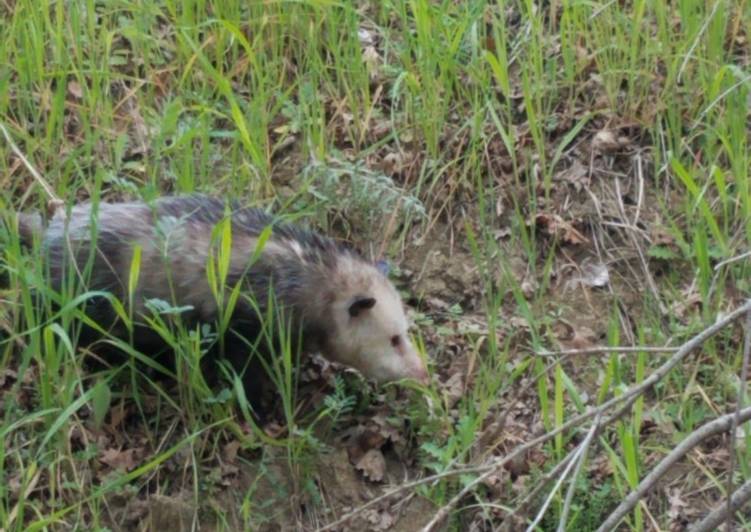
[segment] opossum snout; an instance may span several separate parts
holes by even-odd
[[[404,377],[413,379],[420,383],[425,385],[429,383],[429,374],[425,363],[414,348],[411,348],[409,356],[409,360],[406,360],[406,369]]]
[[[419,382],[421,384],[425,385],[429,384],[429,374],[426,367],[423,365],[421,365],[415,369],[413,373],[412,378]]]
[[[406,339],[401,341],[397,349],[390,353],[389,357],[393,359],[390,364],[394,380],[405,379],[412,379],[422,384],[427,384],[429,381],[429,376],[426,364],[410,340]]]
[[[418,352],[409,341],[404,341],[398,350],[386,348],[375,356],[370,356],[363,373],[382,383],[390,382],[405,379],[412,379],[422,384],[427,384],[429,380],[429,374],[425,363],[420,356]]]

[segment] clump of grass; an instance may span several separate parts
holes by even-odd
[[[306,189],[317,201],[317,207],[324,212],[330,212],[336,220],[342,220],[349,224],[368,240],[378,240],[377,236],[396,215],[398,226],[405,226],[426,221],[426,211],[422,202],[416,197],[398,186],[393,179],[380,172],[370,169],[362,163],[352,163],[332,156],[325,162],[313,161],[304,168],[302,179]]]

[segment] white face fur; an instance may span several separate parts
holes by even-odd
[[[365,377],[381,382],[410,378],[427,383],[428,375],[425,364],[412,344],[407,331],[408,325],[399,295],[394,288],[385,278],[377,275],[369,288],[361,293],[340,294],[341,298],[337,298],[334,310],[336,331],[328,338],[329,357],[335,361],[357,368]]]

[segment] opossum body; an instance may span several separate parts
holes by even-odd
[[[208,265],[220,254],[222,228],[218,224],[229,224],[231,244],[226,281],[227,291],[241,285],[241,295],[232,313],[230,326],[238,335],[257,335],[258,311],[264,313],[270,292],[277,307],[283,309],[293,328],[301,331],[304,351],[319,351],[331,360],[357,369],[366,377],[382,382],[410,377],[424,382],[428,376],[425,365],[409,339],[406,319],[400,297],[383,272],[354,251],[322,235],[291,224],[276,223],[273,217],[262,210],[238,207],[207,196],[178,196],[161,198],[152,203],[137,202],[75,205],[67,215],[56,214],[45,228],[34,217],[19,214],[19,232],[26,241],[38,234],[53,288],[60,291],[66,279],[83,277],[89,263],[85,289],[111,292],[122,301],[131,301],[134,316],[149,315],[147,301],[157,299],[188,309],[181,317],[196,322],[213,323],[220,311],[209,282]],[[94,319],[125,339],[128,333],[109,305],[95,304],[88,311]],[[129,297],[128,288],[135,247],[140,248],[141,258],[137,283]],[[266,227],[273,227],[269,239],[261,242]],[[146,339],[155,335],[135,334],[136,338]]]

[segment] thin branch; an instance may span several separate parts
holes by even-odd
[[[566,523],[575,491],[576,491],[576,482],[581,472],[582,467],[586,460],[587,453],[596,433],[600,430],[600,417],[598,416],[594,421],[590,431],[582,445],[581,455],[578,459],[575,470],[570,483],[566,496],[563,509],[560,516],[557,532],[565,532],[566,528]]]
[[[480,473],[486,471],[489,465],[485,464],[481,466],[459,468],[446,471],[403,484],[389,491],[378,496],[373,499],[349,512],[336,520],[317,529],[315,532],[324,532],[337,527],[363,511],[387,499],[404,491],[440,480],[445,478],[462,474]]]
[[[557,464],[538,481],[536,486],[529,492],[524,497],[517,505],[514,514],[518,516],[523,516],[526,511],[526,507],[543,491],[550,480],[558,477],[565,468],[570,460],[574,458],[577,448],[573,448],[566,457]],[[634,397],[609,416],[604,421],[600,422],[594,437],[598,436],[603,428],[610,425],[614,422],[622,417],[625,413],[629,411],[638,398]]]
[[[516,448],[512,453],[501,459],[485,473],[470,483],[437,512],[433,519],[423,528],[421,532],[429,532],[439,523],[446,518],[448,514],[471,489],[483,482],[498,469],[517,457],[520,453],[524,452],[535,445],[553,437],[560,431],[560,427],[524,445]],[[595,422],[590,430],[593,437],[598,435],[602,428],[612,423],[628,411],[639,396],[634,395],[614,413],[609,416],[601,423]],[[576,462],[582,447],[577,447],[557,465],[555,469],[562,469],[561,477],[565,477],[572,463]],[[598,409],[591,413],[598,420],[602,412]],[[553,488],[553,493],[557,492],[558,486]]]
[[[751,252],[746,252],[741,254],[724,260],[720,262],[715,265],[714,270],[716,272],[728,265],[745,259],[751,257]]]
[[[719,6],[723,4],[722,2],[716,2],[710,14],[706,18],[702,26],[696,34],[691,45],[685,54],[677,74],[677,79],[679,83],[683,83],[683,73],[690,59],[695,59],[694,55],[694,51],[698,45],[702,42],[702,37],[706,31],[709,25],[714,18]]]
[[[482,483],[495,473],[499,469],[509,461],[508,458],[498,461],[494,461],[493,466],[484,473],[469,483],[452,498],[449,502],[439,509],[431,520],[421,530],[421,532],[429,532],[448,515],[451,510],[455,507],[458,502],[478,485]],[[516,451],[510,455],[518,455]]]
[[[736,435],[740,413],[745,399],[749,360],[751,349],[751,311],[746,315],[744,345],[742,366],[738,394],[728,443],[729,447],[729,458],[727,488],[727,530],[731,530],[733,512],[731,510],[731,495],[733,492],[733,476],[735,465],[735,449]]]
[[[639,257],[642,267],[642,272],[648,286],[655,300],[662,315],[665,316],[668,312],[660,297],[659,290],[649,270],[648,263],[639,241],[632,230],[628,230],[627,232]],[[615,181],[617,205],[623,219],[628,220],[620,188],[620,181],[617,177]],[[639,158],[637,161],[637,174],[641,180],[642,169]],[[629,225],[629,228],[636,226]]]
[[[573,457],[557,480],[537,514],[534,520],[527,527],[526,532],[532,532],[543,518],[549,506],[568,476],[574,466],[579,463],[579,460],[582,455],[585,448],[586,448],[582,442],[577,448]],[[423,532],[429,532],[432,527],[430,528],[426,526],[423,530]],[[592,430],[589,434],[593,434],[597,425],[593,425]],[[573,484],[575,479],[571,479]]]
[[[701,122],[711,109],[713,109],[716,105],[739,87],[746,84],[751,78],[751,74],[741,79],[721,93],[701,112],[694,122],[690,129],[692,131],[698,127]]]
[[[751,499],[751,480],[747,480],[730,498],[730,505],[721,505],[713,510],[698,523],[689,529],[689,532],[709,532],[717,529],[726,518],[729,518],[738,510]]]
[[[559,477],[568,464],[576,455],[578,448],[574,448],[549,471],[536,482],[534,488],[524,495],[523,499],[515,501],[515,506],[514,515],[521,517],[525,515],[527,508],[545,488],[550,480]]]
[[[679,347],[673,347],[667,346],[663,347],[649,346],[644,347],[632,346],[595,346],[597,347],[551,351],[545,350],[536,352],[536,356],[546,357],[559,356],[580,355],[610,353],[659,353],[674,352],[678,351]]]
[[[709,294],[714,294],[722,269],[729,265],[733,264],[736,262],[744,260],[751,257],[751,252],[746,252],[741,254],[724,260],[716,264],[714,268],[714,274],[711,281],[709,290]]]
[[[737,417],[737,421],[744,422],[751,419],[751,407],[742,410],[738,416],[734,413],[722,416],[704,425],[690,434],[674,449],[663,458],[660,462],[639,484],[599,527],[597,532],[603,532],[614,530],[619,523],[636,505],[639,501],[676,462],[684,456],[693,448],[704,440],[717,434],[729,431],[732,425],[733,421]]]
[[[598,407],[577,416],[557,428],[518,447],[508,455],[498,461],[497,466],[482,475],[465,488],[438,511],[427,527],[423,527],[423,532],[427,532],[438,523],[446,517],[453,508],[466,493],[472,484],[476,485],[483,481],[492,474],[494,470],[504,465],[529,449],[547,441],[556,435],[582,423],[586,420],[600,415],[612,407],[622,402],[627,402],[626,408],[639,396],[658,382],[691,352],[745,313],[751,310],[751,300],[705,329],[685,343],[664,363],[647,378],[639,384],[630,388],[620,395],[612,398]],[[612,417],[625,413],[625,407],[604,422],[609,423]]]

